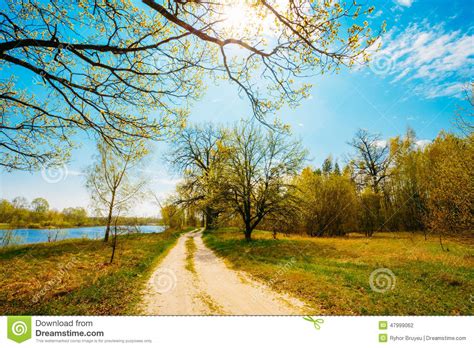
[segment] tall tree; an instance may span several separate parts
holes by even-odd
[[[184,210],[179,205],[175,203],[176,199],[171,197],[165,204],[161,205],[160,209],[161,213],[162,220],[165,225],[172,228],[183,228],[185,224],[185,217]]]
[[[34,212],[40,213],[44,213],[48,212],[49,208],[49,204],[47,200],[43,198],[39,197],[34,199],[33,199],[31,203],[31,206]]]
[[[427,192],[427,211],[425,223],[433,231],[441,235],[465,232],[472,233],[474,226],[474,136],[471,132],[470,137],[461,138],[451,134],[442,132],[425,150],[423,169],[423,185]]]
[[[389,176],[392,159],[387,142],[381,139],[380,134],[372,134],[364,129],[359,129],[356,133],[354,137],[349,143],[355,150],[355,154],[353,160],[349,163],[352,167],[353,178],[359,187],[360,193],[360,221],[362,229],[367,236],[371,236],[375,231],[385,227],[384,217],[386,212],[385,206],[389,205],[390,201],[388,196],[384,189]]]
[[[221,195],[219,181],[222,180],[222,170],[225,160],[225,152],[222,146],[223,132],[218,128],[209,123],[201,126],[197,125],[188,127],[178,134],[173,141],[173,145],[171,151],[166,155],[168,162],[179,173],[184,174],[184,182],[177,188],[180,193],[179,199],[175,203],[190,207],[197,207],[203,211],[205,218],[205,222],[206,228],[211,229],[215,227],[215,221],[220,213],[216,203]]]
[[[228,154],[228,158],[224,183],[226,194],[226,202],[233,211],[240,216],[244,226],[244,232],[246,240],[250,241],[252,232],[262,220],[266,216],[285,209],[285,203],[294,192],[290,181],[292,176],[297,174],[303,165],[307,154],[300,142],[290,138],[289,132],[267,130],[258,126],[253,122],[243,121],[232,129],[228,137],[224,141]]]
[[[112,147],[104,143],[99,143],[97,147],[98,153],[93,164],[87,170],[87,176],[86,185],[90,192],[93,203],[98,210],[106,216],[106,228],[104,238],[105,243],[109,240],[110,231],[114,215],[127,211],[131,204],[141,198],[146,184],[146,180],[140,176],[136,169],[137,169],[147,152],[142,143],[131,144],[127,150],[123,150],[119,153]]]
[[[15,207],[9,201],[5,199],[1,199],[0,202],[0,221],[1,223],[5,223],[10,222],[12,217],[15,213]]]
[[[76,3],[63,0],[7,0],[0,13],[0,59],[2,63],[2,77],[0,81],[0,165],[8,169],[33,170],[46,163],[56,164],[67,159],[73,145],[70,134],[80,129],[101,138],[119,151],[129,139],[144,138],[159,139],[175,126],[181,125],[188,113],[189,103],[202,95],[202,74],[218,79],[225,78],[236,86],[249,99],[256,117],[265,122],[266,115],[280,108],[286,103],[295,105],[308,94],[308,85],[295,83],[294,77],[336,71],[343,65],[349,66],[368,60],[368,48],[373,46],[382,29],[373,33],[367,20],[374,9],[351,2],[347,5],[336,1],[315,2],[311,0],[266,1],[244,4],[239,0],[223,1],[170,0],[166,1],[142,0],[143,6],[136,6],[129,0],[80,0]],[[25,88],[20,87],[25,79],[34,81]],[[232,18],[249,22],[234,25]]]
[[[321,168],[323,174],[329,175],[333,170],[333,163],[332,156],[328,156],[324,161]]]
[[[20,196],[16,197],[12,200],[12,204],[15,208],[16,209],[27,209],[29,208],[29,204],[28,200],[24,197],[23,196]]]
[[[370,186],[374,193],[379,193],[384,180],[389,176],[389,169],[391,162],[391,158],[387,142],[383,141],[379,134],[372,134],[363,129],[359,129],[352,140],[348,143],[356,150],[355,159],[351,162],[355,170],[354,172],[359,183]]]
[[[393,166],[388,186],[390,197],[392,204],[389,214],[392,217],[390,223],[392,229],[411,231],[425,230],[424,217],[426,213],[426,204],[427,194],[423,186],[424,179],[421,175],[421,170],[423,166],[423,149],[417,145],[415,132],[409,128],[404,137],[398,136],[390,140],[390,150],[393,161]]]

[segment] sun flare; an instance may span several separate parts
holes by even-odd
[[[226,1],[218,11],[219,15],[220,26],[227,35],[236,36],[256,35],[259,34],[270,35],[276,30],[275,17],[269,10],[260,5],[257,5],[250,1]],[[288,8],[288,0],[276,0],[268,2],[272,7],[279,11],[283,11]]]

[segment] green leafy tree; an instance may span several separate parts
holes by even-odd
[[[161,206],[161,214],[163,222],[166,226],[173,228],[180,228],[184,227],[186,218],[184,209],[182,208],[171,200],[171,201]]]
[[[291,139],[289,132],[277,132],[270,130],[266,130],[249,121],[242,121],[241,123],[233,127],[224,143],[227,153],[227,163],[224,183],[226,195],[224,204],[232,211],[240,217],[244,228],[245,239],[250,242],[252,232],[266,216],[285,210],[285,203],[294,194],[290,180],[292,176],[297,174],[304,162],[307,154],[299,141]]]
[[[442,133],[425,149],[424,155],[425,159],[423,170],[423,186],[427,192],[427,212],[425,222],[430,229],[440,235],[466,232],[471,233],[474,227],[474,138],[473,134],[465,138],[460,138],[452,134]]]
[[[15,208],[14,205],[7,200],[6,199],[2,199],[1,201],[0,199],[0,222],[2,223],[6,223],[10,222],[15,212]]]
[[[87,212],[84,208],[80,207],[69,207],[71,208],[66,208],[61,212],[64,216],[65,220],[76,226],[80,226],[84,225],[87,221],[88,216]]]
[[[393,167],[391,170],[391,176],[387,186],[390,195],[391,205],[387,215],[392,218],[388,222],[392,229],[397,230],[420,231],[425,229],[424,218],[426,211],[427,192],[423,187],[423,182],[424,178],[420,176],[420,171],[423,165],[423,149],[418,146],[416,142],[416,134],[412,129],[408,129],[404,137],[396,137],[390,140],[390,150],[393,161]]]
[[[146,183],[145,179],[141,177],[137,170],[147,152],[144,144],[139,142],[129,145],[129,149],[118,152],[112,147],[105,143],[99,143],[97,147],[98,151],[94,162],[87,170],[87,175],[86,186],[90,192],[92,201],[97,211],[106,217],[106,228],[104,238],[104,242],[108,241],[114,216],[116,221],[120,214],[126,212],[134,202],[136,202],[143,196]]]
[[[321,170],[323,174],[329,175],[333,170],[333,163],[332,156],[329,156],[329,157],[325,159],[322,165]]]
[[[356,187],[349,176],[343,176],[332,173],[327,173],[323,175],[311,168],[305,168],[300,175],[295,178],[295,182],[300,200],[301,223],[306,233],[312,236],[320,236],[327,235],[331,236],[344,235],[345,233],[357,228],[356,221],[356,212],[357,204]]]
[[[129,141],[139,138],[159,139],[183,124],[189,112],[189,103],[203,95],[203,74],[213,79],[226,79],[248,98],[256,117],[265,122],[266,115],[275,112],[285,104],[295,105],[308,94],[309,85],[295,83],[295,77],[338,71],[342,67],[367,62],[369,49],[373,47],[381,31],[371,31],[368,20],[374,9],[351,2],[347,4],[334,1],[293,0],[284,5],[279,1],[260,1],[243,5],[241,1],[143,0],[141,7],[128,0],[115,1],[80,0],[76,2],[61,0],[8,1],[1,14],[0,57],[2,64],[2,78],[0,82],[0,106],[2,121],[0,128],[0,165],[8,169],[33,170],[46,163],[58,164],[70,156],[72,133],[81,130],[100,138],[118,151]],[[33,79],[26,89],[21,87],[23,79]]]
[[[380,192],[374,192],[371,187],[366,187],[360,194],[360,203],[359,220],[359,229],[364,232],[367,237],[371,237],[375,232],[381,229],[384,225],[383,216],[381,212],[382,210],[382,198]]]
[[[47,200],[43,198],[39,197],[32,200],[31,205],[32,208],[34,212],[39,213],[44,213],[48,212],[49,208],[49,204]]]
[[[206,229],[212,229],[216,227],[217,218],[221,212],[218,202],[222,194],[221,185],[223,167],[225,164],[225,152],[222,146],[224,135],[222,130],[210,124],[206,124],[201,126],[192,126],[188,127],[178,134],[173,141],[173,145],[171,150],[166,157],[168,162],[174,170],[184,175],[184,181],[178,186],[179,197],[175,203],[188,208],[195,208],[204,212],[205,222]]]

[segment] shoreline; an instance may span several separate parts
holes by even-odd
[[[49,244],[63,241],[79,239],[80,240],[97,240],[101,239],[105,229],[93,231],[89,229],[103,228],[106,226],[95,226],[91,227],[84,227],[64,229],[20,229],[0,230],[0,250],[14,246],[35,245],[45,243]],[[145,234],[162,233],[170,229],[165,225],[138,225],[139,229],[128,234]],[[50,231],[57,231],[56,236],[49,240]],[[7,240],[6,244],[2,243],[2,239]],[[32,239],[29,239],[30,236],[36,236]],[[82,228],[86,229],[84,231],[78,230]]]
[[[18,226],[7,226],[5,227],[0,225],[0,231],[19,230],[27,229],[30,230],[50,230],[63,229],[82,228],[105,227],[106,227],[106,224],[81,225],[65,226],[48,226],[40,227]],[[148,224],[140,224],[136,226],[167,226],[163,224],[152,223]],[[124,224],[126,225],[119,225],[122,226],[133,226],[135,225],[130,225]]]

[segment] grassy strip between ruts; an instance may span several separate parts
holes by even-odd
[[[119,236],[114,263],[108,264],[112,246],[97,240],[67,240],[59,242],[36,244],[12,247],[0,250],[0,315],[113,315],[136,314],[136,306],[139,302],[141,292],[154,267],[174,244],[181,232],[166,231],[162,233]]]
[[[193,237],[188,237],[185,243],[186,249],[186,263],[185,268],[189,271],[194,274],[196,274],[195,266],[194,261],[194,255],[197,248]]]
[[[245,271],[278,291],[286,292],[305,301],[313,308],[315,313],[331,315],[472,315],[474,306],[474,246],[464,241],[447,240],[443,243],[450,251],[442,251],[437,239],[433,237],[425,241],[422,235],[401,232],[393,233],[379,233],[368,239],[356,234],[343,238],[311,238],[304,236],[279,237],[274,241],[270,232],[256,231],[253,236],[254,240],[249,243],[243,240],[243,233],[233,229],[221,229],[213,232],[205,232],[204,239],[207,245],[227,260],[232,268]],[[383,283],[387,278],[379,278],[380,283],[373,283],[381,292],[374,291],[369,282],[371,273],[382,268],[389,268],[395,274],[390,283]]]

